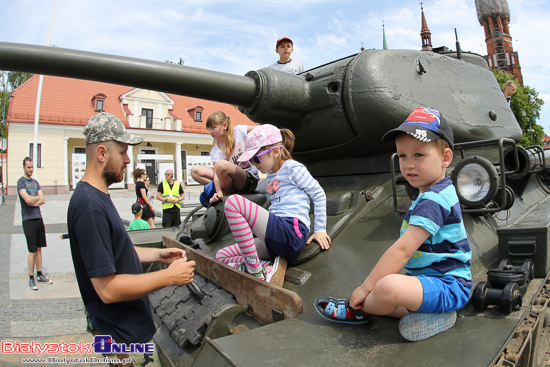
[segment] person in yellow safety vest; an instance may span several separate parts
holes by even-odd
[[[162,224],[163,227],[170,227],[181,225],[180,210],[181,205],[179,203],[185,199],[183,187],[178,181],[174,181],[174,174],[172,169],[168,169],[165,174],[166,180],[162,181],[158,187],[156,199],[163,203],[162,204],[163,211]]]

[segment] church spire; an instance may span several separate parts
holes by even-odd
[[[488,54],[486,57],[489,67],[506,71],[514,76],[521,86],[523,85],[522,78],[521,69],[518,58],[518,53],[513,51],[512,39],[508,25],[510,18],[510,11],[506,0],[475,0],[477,14],[480,24],[484,27]]]
[[[384,21],[383,24],[383,49],[386,50],[388,49],[387,44],[385,32]]]
[[[431,33],[428,27],[423,10],[423,4],[422,2],[420,3],[421,7],[421,33],[420,33],[422,41],[422,51],[432,51],[431,37]]]

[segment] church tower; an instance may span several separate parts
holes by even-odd
[[[477,14],[480,24],[484,27],[488,54],[485,57],[489,67],[505,71],[513,75],[520,85],[523,85],[521,70],[519,63],[518,54],[513,50],[512,41],[508,25],[510,18],[509,8],[506,0],[475,0]]]
[[[422,2],[420,3],[421,7],[421,33],[420,33],[422,41],[422,51],[432,51],[431,37],[431,33],[427,25],[427,24],[423,10],[423,4]]]

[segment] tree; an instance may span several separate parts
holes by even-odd
[[[8,78],[11,89],[12,90],[17,88],[25,82],[31,77],[35,74],[30,73],[18,72],[10,72],[9,74],[9,78]]]
[[[19,87],[31,77],[35,74],[30,73],[16,72],[6,72],[0,71],[0,124],[1,128],[0,133],[0,137],[2,136],[7,137],[7,125],[4,120],[7,116],[9,108],[10,96],[12,90]],[[6,75],[7,77],[7,84],[6,81]]]
[[[510,107],[516,118],[516,119],[522,130],[523,136],[518,145],[523,146],[542,145],[542,139],[544,135],[543,127],[536,123],[540,116],[540,112],[541,106],[545,103],[542,99],[538,97],[539,93],[533,88],[527,85],[520,86],[516,81],[517,88],[515,93],[511,99]],[[512,75],[504,71],[493,69],[492,70],[502,90],[504,90],[504,84],[509,80],[515,80]]]
[[[182,58],[183,57],[180,57],[178,62],[175,63],[169,60],[164,61],[167,63],[180,65],[184,65],[184,61],[185,62]]]

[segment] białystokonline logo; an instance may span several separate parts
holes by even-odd
[[[154,343],[148,343],[142,344],[138,343],[126,344],[121,343],[121,344],[116,343],[111,337],[110,335],[96,335],[92,344],[93,349],[95,353],[106,354],[115,354],[126,353],[131,354],[135,353],[144,354],[153,354],[155,349]]]

